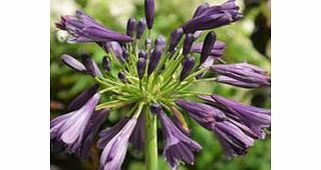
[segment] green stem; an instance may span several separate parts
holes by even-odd
[[[145,158],[146,170],[157,170],[158,168],[158,151],[157,146],[158,148],[157,141],[157,119],[156,115],[151,114],[149,108],[150,107],[145,107],[145,131],[145,154]]]

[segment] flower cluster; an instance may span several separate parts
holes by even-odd
[[[106,51],[106,55],[102,57],[102,65],[101,69],[88,54],[82,54],[79,60],[72,56],[66,54],[62,55],[62,62],[74,70],[93,77],[97,84],[83,92],[72,101],[67,109],[67,113],[51,120],[50,131],[51,142],[71,153],[83,158],[88,157],[90,147],[96,142],[95,137],[99,136],[96,146],[102,150],[100,161],[100,169],[109,170],[120,170],[126,154],[128,144],[132,143],[137,150],[152,149],[157,151],[157,119],[160,121],[165,142],[163,154],[171,169],[176,169],[181,162],[193,164],[195,160],[194,154],[202,149],[202,146],[190,138],[190,130],[184,118],[184,112],[202,126],[215,134],[221,145],[227,158],[231,158],[245,154],[248,148],[252,146],[255,141],[265,137],[265,128],[269,127],[271,122],[271,115],[270,110],[250,106],[230,100],[216,94],[208,95],[195,93],[189,90],[190,86],[196,83],[210,80],[207,78],[203,78],[208,71],[214,72],[216,77],[210,79],[211,81],[247,88],[266,87],[271,85],[271,80],[266,71],[248,63],[228,64],[222,59],[225,43],[218,41],[215,33],[212,29],[230,24],[242,18],[235,0],[230,0],[220,5],[212,6],[206,3],[199,6],[191,19],[172,32],[168,41],[163,35],[152,39],[150,32],[154,23],[155,9],[155,0],[145,0],[145,18],[138,20],[132,18],[128,19],[126,34],[119,33],[104,27],[82,11],[78,10],[75,16],[63,16],[60,22],[56,23],[57,28],[69,32],[68,43],[95,43]],[[101,126],[112,110],[121,109],[128,109],[121,120],[115,125],[100,131]],[[200,43],[195,42],[202,34],[206,35],[204,41]],[[187,97],[197,98],[203,103],[187,100]],[[104,94],[105,100],[98,104]],[[151,145],[151,140],[156,145]]]

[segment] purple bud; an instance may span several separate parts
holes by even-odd
[[[267,75],[266,71],[253,65],[252,65],[245,63],[241,63],[237,64],[219,64],[211,66],[211,70],[217,73],[245,83],[250,83],[251,85],[256,84],[260,86],[270,86],[271,84],[271,78]]]
[[[123,52],[124,52],[122,48],[118,42],[107,42],[107,49],[108,47],[109,51],[112,51],[114,56],[116,56],[118,60],[122,61],[120,62],[125,62],[125,58],[122,56],[124,55]]]
[[[136,27],[136,38],[139,39],[140,39],[143,34],[145,30],[145,26],[146,24],[144,19],[140,19]]]
[[[225,43],[220,41],[215,41],[215,42],[212,48],[211,49],[210,55],[217,58],[222,56],[225,48]],[[192,53],[201,53],[203,47],[203,43],[196,43],[198,44],[193,44],[191,50]]]
[[[175,49],[179,42],[182,37],[183,33],[184,33],[182,28],[178,28],[172,32],[170,36],[170,43],[168,51],[171,53],[174,53]]]
[[[194,40],[193,34],[190,33],[186,35],[184,40],[183,49],[183,54],[185,57],[188,53],[189,54],[190,51]]]
[[[154,43],[155,47],[155,49],[159,51],[163,51],[165,49],[166,45],[166,38],[164,36],[160,35],[155,41],[155,45]]]
[[[107,56],[104,56],[102,61],[104,70],[107,72],[109,72],[111,69],[110,62]]]
[[[126,76],[124,72],[120,72],[118,73],[118,77],[123,83],[127,83],[128,81],[126,78]]]
[[[195,62],[195,61],[194,57],[188,56],[183,62],[183,68],[181,73],[180,78],[181,81],[185,79],[189,74],[192,70],[194,66]]]
[[[218,76],[216,79],[216,81],[222,83],[231,85],[239,87],[248,88],[257,88],[261,86],[260,84],[254,83],[250,83],[242,81],[225,76]]]
[[[137,66],[137,70],[139,79],[142,79],[144,75],[146,67],[146,62],[145,58],[141,57],[138,59]]]
[[[77,71],[82,72],[86,72],[86,69],[84,65],[80,62],[71,56],[66,54],[63,54],[61,58],[62,58],[62,62],[71,68]]]
[[[150,107],[151,112],[156,115],[159,115],[162,111],[161,105],[157,103],[153,103]]]
[[[96,83],[95,85],[86,90],[79,94],[76,98],[71,101],[67,108],[67,111],[72,111],[77,110],[85,104],[97,91],[99,87],[98,83],[97,85]]]
[[[78,10],[77,9],[76,17],[72,16],[64,16],[62,17],[60,22],[55,25],[60,29],[68,31],[68,32],[71,36],[70,37],[67,41],[71,43],[95,42],[116,41],[129,42],[133,40],[132,38],[126,35],[120,34],[122,33],[115,32],[102,26],[102,25],[97,23],[94,19],[82,11]]]
[[[239,12],[239,7],[235,5],[235,0],[230,0],[220,5],[208,7],[204,6],[200,7],[199,8],[195,13],[193,18],[185,23],[182,27],[183,27],[185,33],[194,33],[195,31],[213,29],[222,26],[227,25],[240,19],[242,16]]]
[[[141,58],[144,58],[146,61],[146,52],[144,51],[140,51],[138,55],[140,59]]]
[[[134,18],[130,18],[127,23],[127,34],[128,36],[133,37],[136,27],[136,19]]]
[[[211,50],[216,40],[216,36],[215,32],[211,31],[212,32],[209,32],[206,36],[204,41],[202,50],[201,54],[201,58],[200,63],[202,64],[207,59],[211,52]]]
[[[148,28],[149,29],[151,29],[153,25],[153,22],[155,14],[155,0],[145,0],[145,15]]]
[[[193,17],[194,18],[198,16],[202,13],[207,9],[208,9],[210,5],[208,3],[204,3],[200,5],[199,5],[195,11]]]
[[[148,68],[148,72],[147,70],[148,75],[151,75],[152,73],[156,68],[160,60],[160,58],[162,54],[162,52],[161,51],[153,50],[151,54],[149,63]]]
[[[88,54],[82,54],[81,57],[82,62],[85,66],[88,74],[92,75],[93,77],[98,76],[102,76],[102,75],[98,67],[98,66],[95,61],[91,58],[90,57]]]

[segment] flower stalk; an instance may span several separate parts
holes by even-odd
[[[145,158],[146,170],[157,170],[158,168],[158,154],[157,147],[158,149],[157,140],[157,116],[153,114],[151,114],[149,107],[145,107],[144,111],[145,121],[146,119],[145,126]]]

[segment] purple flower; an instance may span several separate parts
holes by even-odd
[[[265,71],[255,66],[245,63],[240,63],[238,64],[220,64],[211,66],[211,70],[219,74],[241,81],[245,83],[249,83],[248,87],[249,86],[253,86],[251,85],[256,84],[260,86],[270,86],[271,77],[267,76],[267,75]]]
[[[87,54],[82,54],[81,57],[82,62],[86,68],[88,74],[92,75],[93,77],[98,76],[102,76],[102,73],[100,71],[98,66],[94,60]]]
[[[79,43],[86,42],[94,42],[115,41],[128,42],[132,41],[132,38],[126,35],[116,32],[113,31],[104,27],[96,22],[95,20],[85,13],[83,11],[77,10],[76,15],[76,17],[70,16],[65,16],[61,17],[61,21],[55,25],[60,29],[68,31],[68,32],[71,36],[68,40],[68,42],[72,43],[79,42]]]
[[[127,23],[127,27],[126,32],[128,36],[133,37],[136,27],[136,22],[135,18],[130,18]]]
[[[239,8],[235,3],[235,0],[230,0],[220,5],[210,7],[205,5],[205,6],[200,7],[195,13],[193,18],[185,23],[182,27],[183,27],[185,33],[194,33],[195,31],[213,29],[222,26],[227,25],[238,20],[243,16],[238,12]]]
[[[210,7],[210,4],[208,3],[204,3],[200,5],[199,5],[195,11],[193,17],[194,18],[200,15],[201,14]]]
[[[142,79],[145,73],[146,66],[146,62],[145,58],[141,57],[138,59],[137,66],[137,70],[139,79]]]
[[[71,101],[67,108],[67,111],[71,112],[72,111],[78,110],[79,109],[91,98],[92,98],[97,91],[99,87],[99,85],[97,84],[93,85],[95,86],[90,87],[90,88],[85,90],[81,93],[74,99]]]
[[[108,113],[109,115],[109,110],[105,109],[104,110],[96,111],[93,113],[88,124],[87,125],[84,135],[85,136],[83,141],[82,143],[82,147],[77,150],[76,153],[79,157],[86,159],[87,159],[89,155],[90,149],[94,142],[94,138],[103,122],[106,120]]]
[[[157,37],[156,41],[155,39],[155,43],[154,46],[155,44],[155,49],[159,51],[163,51],[165,49],[166,45],[166,40],[164,36],[160,35],[161,36]]]
[[[265,128],[270,126],[271,122],[271,111],[267,109],[258,108],[253,106],[245,105],[232,100],[230,100],[218,95],[213,95],[211,96],[220,106],[221,107],[227,109],[232,115],[240,119],[245,125],[251,129],[253,133],[257,135],[261,139],[265,138],[265,133],[262,128]]]
[[[112,137],[108,142],[104,148],[100,158],[100,168],[104,170],[121,170],[121,166],[125,158],[127,150],[128,144],[129,139],[135,127],[137,120],[137,118],[133,117],[126,123],[118,133],[114,133],[116,134],[110,137]]]
[[[224,121],[222,122],[217,122],[213,130],[217,137],[224,151],[227,158],[230,159],[236,156],[242,155],[246,153],[247,149],[254,144],[254,139],[247,135],[240,129],[232,123],[228,121]]]
[[[88,130],[88,126],[90,122],[90,118],[92,117],[94,110],[100,98],[100,94],[97,93],[86,102],[82,107],[77,110],[68,113],[58,117],[54,119],[50,122],[50,139],[60,141],[58,142],[63,143],[66,147],[68,152],[73,153],[77,153],[82,146],[82,143],[86,136],[85,132]]]
[[[187,56],[189,57],[186,57],[182,64],[183,66],[182,73],[181,71],[180,79],[181,81],[185,79],[189,74],[192,70],[195,64],[195,58],[193,57]]]
[[[212,48],[216,40],[216,36],[215,32],[212,31],[208,33],[205,38],[202,49],[201,54],[201,58],[200,62],[201,64],[205,62],[208,57],[211,53]]]
[[[202,148],[200,145],[191,139],[178,129],[174,124],[167,116],[162,110],[159,115],[161,121],[164,138],[166,139],[166,142],[163,153],[165,158],[169,165],[173,170],[176,169],[180,162],[182,161],[189,164],[193,164],[195,159],[194,154],[192,153],[200,151]]]
[[[147,72],[149,76],[150,75],[152,74],[152,73],[156,68],[160,60],[162,53],[161,51],[158,51],[154,49],[151,54],[149,63]]]
[[[201,103],[190,102],[180,99],[178,100],[176,100],[176,105],[177,104],[182,108],[187,111],[194,120],[204,127],[210,130],[212,130],[214,126],[217,121],[222,121],[226,119],[226,117],[224,113],[220,110],[212,106]]]
[[[136,38],[139,39],[140,39],[143,34],[145,30],[146,24],[144,19],[140,19],[136,27]]]
[[[129,140],[133,145],[135,149],[139,151],[143,151],[144,150],[145,142],[145,121],[144,114],[140,114],[139,118],[138,116],[137,124]]]
[[[174,53],[175,49],[179,42],[182,37],[183,33],[184,33],[182,28],[177,28],[177,29],[173,31],[170,35],[170,42],[168,51],[171,53]]]
[[[63,54],[61,58],[63,63],[65,64],[71,68],[77,71],[82,72],[86,72],[86,69],[84,65],[73,57],[69,55],[65,54]]]
[[[105,42],[104,45],[105,50],[109,52],[111,51],[114,56],[116,56],[116,58],[122,62],[125,62],[125,60],[122,47],[121,46],[118,42],[112,41],[108,42]]]
[[[215,41],[215,42],[211,49],[210,54],[212,56],[218,58],[222,56],[225,48],[225,43],[224,43],[220,41]],[[191,52],[194,53],[201,53],[203,47],[203,43],[199,43],[197,44],[193,44],[191,48]]]
[[[256,88],[261,86],[260,84],[256,83],[249,83],[237,80],[238,79],[234,79],[226,76],[218,76],[216,79],[216,81],[222,83],[231,85],[239,87],[248,88]]]
[[[104,70],[107,72],[111,71],[110,61],[109,60],[107,56],[104,56],[102,62]]]
[[[185,56],[190,52],[194,39],[193,34],[187,34],[185,37],[183,47],[183,55]]]
[[[155,0],[145,0],[145,16],[148,28],[149,29],[151,29],[153,25],[153,22],[155,14]]]

